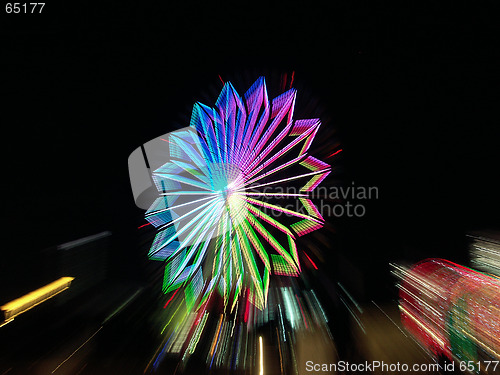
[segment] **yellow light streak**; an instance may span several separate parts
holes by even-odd
[[[70,287],[73,277],[63,277],[47,285],[35,290],[0,307],[0,310],[4,312],[5,318],[7,320],[11,320],[23,313],[57,295]]]
[[[263,343],[262,336],[259,336],[260,355],[260,368],[259,375],[263,375],[264,374],[263,363]]]
[[[446,347],[445,346],[445,344],[435,333],[431,329],[427,327],[421,322],[412,314],[402,306],[399,306],[400,310],[404,313],[410,318],[421,328],[437,341],[442,348]]]

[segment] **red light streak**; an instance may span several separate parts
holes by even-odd
[[[287,78],[287,73],[284,73],[282,77],[282,91],[285,91]]]
[[[290,86],[291,89],[293,84],[295,71],[292,71]]]
[[[317,270],[318,268],[314,262],[312,260],[307,254],[307,253],[304,252],[304,254],[310,262],[315,269]]]
[[[194,324],[195,325],[197,326],[201,320],[203,316],[205,311],[204,309],[200,309],[200,311],[198,313],[196,320]]]
[[[160,138],[161,140],[172,144],[176,144],[174,143],[173,143],[166,139]]]
[[[177,289],[171,297],[166,303],[164,307],[165,308],[166,308],[168,304],[169,304],[180,289]]]
[[[329,158],[343,151],[344,150],[340,149],[339,150],[333,153],[327,157],[325,158]]]
[[[152,224],[148,222],[148,223],[142,225],[137,228],[139,229],[146,226]]]
[[[225,84],[225,83],[219,74],[218,76],[223,85]]]

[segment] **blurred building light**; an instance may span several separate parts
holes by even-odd
[[[498,335],[500,328],[500,279],[442,259],[429,259],[420,262],[406,270],[396,265],[396,272],[402,279],[399,287],[401,320],[407,331],[430,352],[437,356],[444,356],[464,362],[478,363],[480,357],[500,359],[500,339]]]
[[[485,272],[500,276],[500,236],[492,234],[487,234],[483,235],[471,235],[467,236],[471,239],[470,250],[469,249],[471,262],[473,267]]]

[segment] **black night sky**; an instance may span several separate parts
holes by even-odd
[[[195,100],[212,106],[222,85],[219,78],[233,82],[241,94],[248,87],[237,85],[238,79],[245,85],[265,74],[271,82],[279,82],[281,73],[294,74],[297,86],[305,89],[304,98],[317,98],[326,126],[335,128],[335,140],[344,151],[333,163],[342,182],[379,187],[379,200],[367,202],[367,215],[359,219],[329,219],[335,231],[325,266],[335,272],[335,248],[378,281],[392,259],[418,260],[430,255],[466,262],[465,232],[472,229],[495,228],[499,223],[499,79],[498,8],[494,1],[449,1],[427,2],[407,1],[329,1],[328,6],[287,2],[273,5],[250,2],[229,5],[177,2],[134,3],[127,1],[105,2],[47,3],[42,15],[2,14],[0,23],[1,49],[0,97],[2,118],[3,204],[2,244],[0,269],[2,285],[12,285],[12,280],[34,276],[44,248],[110,229],[117,239],[113,252],[112,271],[120,277],[140,277],[137,227],[144,223],[141,210],[135,207],[129,184],[127,157],[140,144],[185,124]],[[327,148],[315,157],[326,158]]]

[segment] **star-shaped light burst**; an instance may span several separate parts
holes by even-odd
[[[258,309],[266,306],[271,266],[275,274],[296,276],[301,271],[295,238],[322,227],[323,218],[309,198],[310,194],[330,172],[330,166],[307,153],[320,125],[320,119],[293,120],[296,89],[291,89],[269,102],[265,81],[261,76],[241,98],[230,82],[225,84],[214,109],[197,102],[194,106],[190,126],[170,134],[165,141],[167,162],[153,172],[153,178],[160,195],[146,213],[146,219],[159,230],[149,252],[149,258],[166,262],[163,290],[167,293],[184,285],[187,306],[191,309],[199,299],[199,306],[217,289],[223,297],[225,305],[232,300],[232,308],[240,296],[245,295]]]

